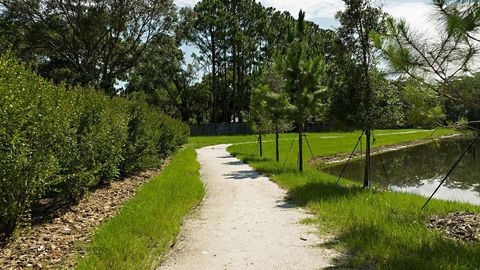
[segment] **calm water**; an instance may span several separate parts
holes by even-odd
[[[440,182],[462,153],[466,148],[471,140],[464,138],[452,138],[428,144],[382,154],[372,157],[372,182],[383,185],[393,190],[418,194],[426,196],[430,196]],[[480,205],[480,146],[477,146],[476,153],[471,149],[442,186],[434,198],[467,202]],[[342,177],[357,181],[363,181],[364,161],[361,160],[350,162]],[[326,172],[335,175],[339,175],[344,165],[340,164],[323,170]],[[385,167],[386,173],[382,167],[382,160]]]

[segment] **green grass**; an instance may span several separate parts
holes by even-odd
[[[393,139],[394,142],[410,141],[412,140],[430,138],[428,137],[442,135],[453,134],[453,131],[446,129],[441,129],[434,131],[430,130],[408,129],[403,129],[401,130],[383,130],[375,131],[374,133],[377,137],[377,141],[387,143]],[[253,135],[236,135],[214,136],[197,136],[189,138],[189,145],[198,148],[207,146],[220,144],[245,143],[250,143],[255,144],[258,138],[258,135]],[[312,142],[321,137],[337,137],[339,136],[344,137],[341,141],[348,143],[350,144],[352,137],[357,140],[361,133],[360,131],[355,131],[353,132],[331,132],[311,133],[307,133],[309,139]],[[289,146],[292,140],[297,137],[297,133],[286,133],[280,135],[280,140]],[[275,140],[274,134],[267,134],[262,136],[264,141],[271,142]],[[321,140],[321,142],[329,142],[333,140],[333,138],[329,140]],[[353,145],[349,144],[348,147],[353,147]]]
[[[100,227],[95,233],[92,241],[87,247],[87,256],[79,261],[77,269],[151,269],[155,267],[159,256],[169,248],[175,239],[179,231],[181,223],[186,213],[199,203],[204,193],[204,189],[199,177],[199,165],[196,159],[196,154],[193,148],[187,147],[176,155],[162,172],[142,187],[134,198],[126,203],[118,214]]]
[[[339,265],[357,268],[372,265],[380,269],[478,269],[480,265],[480,243],[466,243],[445,239],[437,232],[427,228],[426,223],[431,215],[436,214],[442,215],[452,211],[467,210],[480,213],[480,207],[467,204],[435,200],[423,211],[419,211],[426,199],[416,195],[375,190],[362,190],[357,183],[343,179],[340,186],[335,185],[336,177],[321,173],[312,166],[306,166],[306,171],[302,174],[296,172],[297,149],[295,144],[284,169],[280,163],[274,162],[274,143],[268,141],[264,146],[264,157],[260,158],[255,154],[256,144],[241,144],[232,146],[228,149],[238,157],[269,176],[280,185],[289,190],[289,197],[302,206],[306,206],[316,214],[315,218],[309,221],[318,225],[321,230],[336,236],[335,241],[325,245],[338,248],[349,256],[338,261]],[[359,136],[358,132],[352,133],[335,133],[307,134],[315,156],[350,152]],[[377,136],[376,146],[430,138],[431,132],[427,131],[407,134],[394,134],[400,131],[378,131],[377,134],[385,134],[385,136]],[[291,142],[283,140],[280,146],[280,152],[284,159]],[[449,130],[440,130],[435,135],[444,135],[454,133]],[[306,159],[312,158],[306,147]],[[339,138],[324,138],[335,135]]]

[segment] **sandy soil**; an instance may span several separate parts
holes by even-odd
[[[206,195],[202,204],[185,222],[178,240],[159,269],[318,269],[330,266],[330,259],[335,256],[334,251],[318,247],[325,239],[321,239],[315,234],[316,228],[298,223],[303,219],[310,216],[304,210],[285,201],[286,192],[266,177],[260,175],[251,168],[232,156],[226,151],[227,145],[218,145],[213,147],[208,147],[197,150],[198,154],[198,159],[201,164],[201,174],[207,188]]]

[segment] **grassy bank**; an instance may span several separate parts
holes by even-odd
[[[127,202],[118,214],[99,228],[94,235],[92,242],[87,247],[87,256],[79,261],[77,269],[154,269],[158,257],[168,249],[178,234],[182,220],[187,212],[200,202],[204,192],[203,186],[199,177],[199,165],[196,159],[196,154],[193,148],[186,148],[178,153],[171,161],[169,165],[156,177],[142,187],[131,201]]]
[[[453,134],[453,131],[446,129],[442,129],[434,131],[430,130],[408,129],[404,129],[400,130],[383,130],[375,131],[376,144],[378,146],[387,144],[405,142],[436,137],[443,135]],[[335,149],[340,145],[344,145],[343,151],[351,151],[353,147],[352,140],[357,140],[361,133],[361,131],[355,131],[353,132],[333,132],[307,133],[308,138],[312,146],[321,146],[320,144],[328,143],[327,147],[333,146],[329,143],[334,143],[334,147]],[[247,135],[236,135],[214,136],[197,136],[189,138],[189,144],[194,147],[198,148],[211,145],[239,143],[242,144],[255,144],[258,139],[258,135],[252,134]],[[299,136],[295,133],[286,133],[280,135],[280,143],[289,147],[293,139]],[[275,134],[267,134],[263,136],[263,141],[267,143],[268,148],[275,139]],[[273,146],[265,150],[271,152],[274,151]],[[338,152],[334,149],[333,153]]]
[[[344,251],[348,256],[340,260],[338,264],[354,268],[373,265],[380,269],[477,269],[480,264],[480,243],[465,243],[444,239],[438,232],[427,229],[426,222],[431,215],[463,210],[480,212],[480,208],[472,205],[435,200],[423,211],[419,211],[426,198],[415,195],[371,190],[362,190],[358,184],[344,179],[341,186],[335,186],[336,177],[321,173],[308,165],[303,175],[296,172],[297,152],[295,144],[283,170],[281,164],[274,161],[274,143],[268,142],[264,144],[265,156],[261,159],[255,152],[256,144],[241,144],[230,147],[229,151],[262,172],[270,176],[272,180],[288,190],[291,198],[302,206],[306,206],[316,214],[316,218],[309,221],[319,225],[320,229],[337,236],[331,245]],[[360,133],[322,133],[308,135],[315,156],[320,155],[329,155],[350,152]],[[432,132],[377,131],[375,146],[384,145],[429,138]],[[280,148],[283,162],[291,143],[287,141],[281,141]],[[436,135],[451,134],[450,130],[440,130]],[[311,154],[306,150],[307,159],[311,158]]]

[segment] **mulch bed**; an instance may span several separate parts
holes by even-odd
[[[109,185],[93,191],[76,205],[72,206],[54,206],[55,210],[49,211],[44,215],[32,218],[33,224],[30,230],[0,246],[0,269],[59,269],[72,268],[75,262],[75,258],[84,256],[86,251],[82,249],[91,239],[94,230],[103,221],[115,215],[124,202],[135,196],[139,187],[158,174],[161,169],[157,169],[142,172],[119,181],[114,181]],[[50,206],[42,206],[46,208],[53,208]],[[42,207],[41,201],[38,207]]]
[[[454,212],[456,213],[451,213],[444,217],[436,216],[432,216],[429,221],[428,227],[439,231],[443,233],[447,238],[452,239],[467,241],[480,241],[480,215],[469,212]]]

